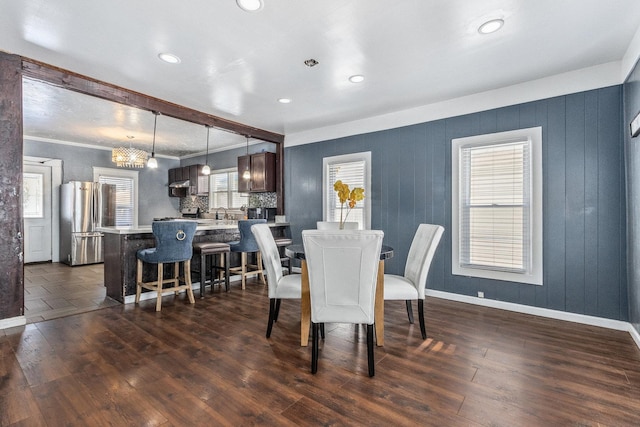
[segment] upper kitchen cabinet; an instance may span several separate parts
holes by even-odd
[[[185,197],[189,195],[207,195],[209,190],[209,176],[201,174],[203,165],[191,165],[183,167],[171,169],[168,171],[169,193],[169,197]]]
[[[238,157],[238,192],[276,192],[276,157],[275,153],[267,152],[260,153]],[[251,177],[249,180],[243,179],[243,172],[248,169]]]

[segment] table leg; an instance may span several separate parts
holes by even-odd
[[[301,346],[308,346],[310,322],[310,314],[311,310],[310,303],[310,295],[308,271],[306,260],[301,260],[301,328],[300,332]]]
[[[378,346],[384,346],[384,261],[380,259],[379,263],[375,299],[375,309],[374,307],[375,322],[376,342]]]

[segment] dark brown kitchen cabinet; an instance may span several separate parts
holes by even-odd
[[[276,157],[275,153],[267,152],[238,157],[238,192],[276,192]],[[247,180],[243,178],[243,172],[249,168],[251,178]]]
[[[168,174],[168,182],[170,186],[172,183],[189,181],[189,187],[176,188],[169,186],[169,197],[185,197],[189,195],[204,195],[208,194],[209,184],[209,176],[201,174],[203,165],[191,165],[179,168],[169,169]]]

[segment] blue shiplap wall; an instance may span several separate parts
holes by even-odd
[[[623,130],[626,142],[627,192],[628,202],[627,206],[628,226],[628,275],[629,297],[629,320],[638,333],[640,333],[640,264],[639,260],[640,254],[640,136],[632,138],[629,131],[629,125],[631,121],[640,111],[640,64],[637,63],[624,84],[624,113]]]
[[[372,188],[368,195],[372,203],[372,228],[385,230],[385,243],[395,248],[395,257],[384,265],[387,272],[402,274],[411,240],[419,222],[442,224],[446,231],[430,272],[428,288],[472,296],[483,290],[486,298],[619,320],[628,320],[627,298],[624,151],[622,131],[622,86],[601,89],[394,129],[287,148],[285,152],[285,174],[286,212],[292,224],[293,238],[299,242],[301,229],[313,228],[322,215],[322,157],[364,151],[372,151]],[[537,286],[451,275],[451,139],[542,125],[543,133],[544,218],[544,286]]]

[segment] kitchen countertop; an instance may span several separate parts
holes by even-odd
[[[198,224],[197,231],[228,229],[238,229],[238,221],[232,220],[199,219],[195,220],[183,219],[187,221],[196,221]],[[129,234],[152,233],[152,225],[141,225],[137,227],[101,227],[96,230],[100,232],[112,234]],[[289,222],[283,223],[268,222],[267,225],[273,227],[289,226]]]

